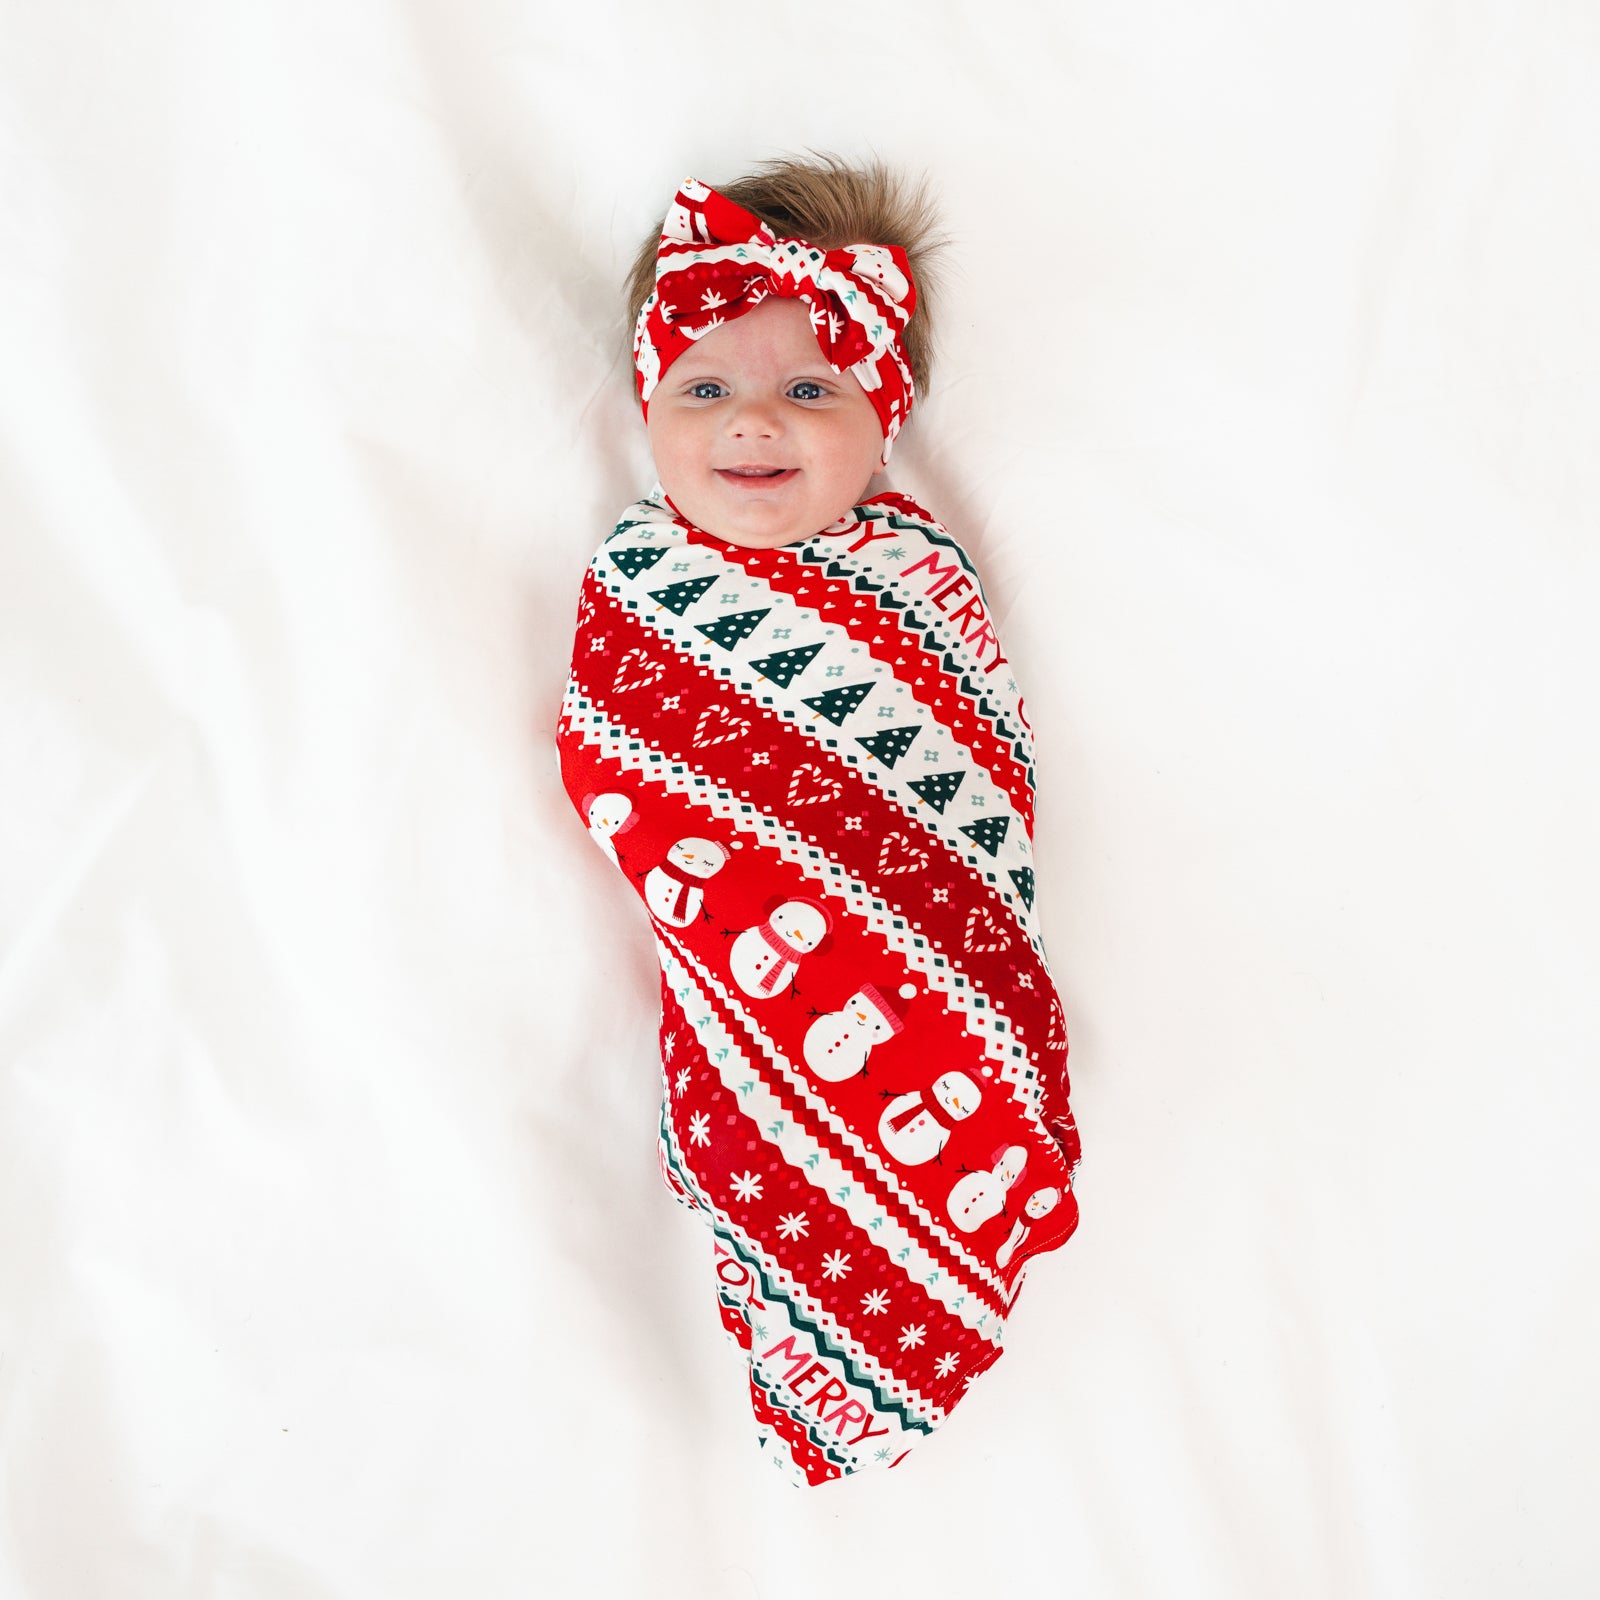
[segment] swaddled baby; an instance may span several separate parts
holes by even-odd
[[[659,949],[664,1090],[658,1153],[666,1186],[709,1223],[722,1323],[746,1359],[759,1440],[798,1484],[897,1462],[944,1418],[994,1359],[1027,1262],[1073,1232],[1078,1141],[1069,1105],[1064,1018],[1036,928],[1031,733],[975,567],[945,528],[914,502],[875,483],[926,379],[929,348],[917,281],[929,220],[883,168],[781,161],[719,192],[686,179],[635,272],[636,381],[660,482],[624,512],[586,571],[558,740],[565,784],[590,834],[642,898]]]

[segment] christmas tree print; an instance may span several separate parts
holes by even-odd
[[[966,773],[960,770],[933,774],[925,778],[911,781],[908,786],[922,799],[931,805],[941,814],[964,780]]]
[[[1009,875],[1026,907],[1031,911],[1034,900],[1034,874],[1031,868],[1024,867],[1010,871]]]
[[[628,579],[637,579],[641,573],[654,566],[666,552],[666,546],[651,547],[633,547],[610,552],[611,559]]]
[[[650,591],[650,598],[656,600],[676,615],[680,617],[705,594],[715,581],[713,575],[700,578],[685,580],[658,591]]]
[[[859,736],[857,741],[865,747],[887,767],[893,768],[896,762],[910,747],[921,730],[920,725],[910,725],[885,730],[871,736]]]
[[[698,630],[727,650],[732,651],[738,643],[749,636],[764,617],[768,615],[771,607],[739,613],[727,614],[708,624],[697,625]]]
[[[789,649],[755,660],[751,664],[754,669],[780,687],[786,688],[798,674],[806,668],[824,646],[820,643]]]
[[[805,699],[803,703],[816,711],[836,726],[857,709],[873,688],[872,681],[832,689],[819,696]]]
[[[985,817],[971,824],[961,826],[958,830],[970,838],[992,856],[997,854],[998,846],[1005,838],[1009,825],[1010,817]]]

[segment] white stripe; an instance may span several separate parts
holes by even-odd
[[[975,1312],[952,1302],[972,1298],[895,1217],[862,1177],[825,1150],[802,1124],[796,1124],[733,1038],[715,1018],[707,1004],[707,1019],[689,1019],[704,1053],[740,1107],[753,1116],[765,1142],[774,1145],[792,1167],[845,1212],[905,1277],[943,1304],[948,1312],[995,1345],[1000,1341],[988,1328],[998,1314]],[[657,924],[656,934],[664,968],[684,985],[680,1005],[695,988],[688,966],[759,1042],[767,1060],[816,1121],[829,1129],[971,1273],[1006,1303],[1005,1283],[945,1230],[856,1133],[811,1088],[721,982]],[[774,1137],[766,1129],[781,1120],[784,1130]],[[912,1254],[902,1263],[896,1253],[908,1247]],[[852,1191],[845,1201],[837,1197],[846,1185]],[[814,1166],[804,1165],[813,1154],[818,1158]]]
[[[664,1124],[674,1152],[678,1178],[690,1188],[696,1203],[708,1216],[713,1217],[761,1262],[763,1272],[841,1347],[886,1395],[923,1417],[934,1428],[944,1420],[946,1411],[879,1363],[849,1330],[811,1296],[805,1285],[799,1282],[706,1193],[695,1177],[692,1162],[687,1159],[669,1117]]]
[[[975,754],[956,738],[893,672],[819,612],[768,586],[709,549],[645,535],[639,543],[681,550],[686,571],[664,575],[660,561],[630,581],[610,559],[609,545],[591,563],[598,583],[635,612],[641,624],[694,663],[735,684],[745,697],[773,711],[880,789],[894,805],[943,841],[978,879],[989,882],[1012,913],[1042,965],[1045,955],[1033,914],[1009,878],[1009,869],[1032,868],[1032,852],[1024,819]],[[811,643],[824,646],[802,674],[818,692],[832,685],[825,670],[834,666],[839,686],[872,678],[875,690],[838,726],[805,707],[797,689],[782,690],[750,668],[753,658]],[[968,775],[944,814],[919,799],[907,786],[917,760],[928,770],[964,769]],[[731,652],[699,633],[697,625],[729,611],[768,608],[769,615]],[[857,736],[913,722],[923,731],[892,771],[854,742]],[[710,575],[717,580],[681,618],[649,597],[649,590]],[[1010,821],[996,856],[991,857],[956,827],[958,815],[971,821],[1004,815]],[[862,596],[878,618],[885,618],[909,649],[921,650],[921,644],[906,637],[897,619],[878,611],[874,597]],[[938,755],[935,764],[922,760],[926,750]],[[877,714],[886,705],[895,711],[888,719]],[[791,637],[775,637],[784,628]]]
[[[944,995],[952,1011],[962,1013],[965,1030],[981,1042],[985,1055],[998,1064],[999,1079],[1011,1085],[1013,1101],[1039,1134],[1046,1153],[1060,1150],[1041,1118],[1039,1078],[1025,1047],[1017,1042],[1005,1011],[961,970],[954,968],[926,938],[821,850],[736,795],[717,786],[683,762],[672,760],[651,748],[642,736],[611,724],[569,678],[560,716],[574,736],[602,750],[607,760],[687,799],[755,838],[816,882],[822,894],[836,898],[910,968],[920,973],[929,990]]]

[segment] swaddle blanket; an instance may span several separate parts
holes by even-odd
[[[796,1483],[817,1483],[868,1467],[894,1465],[944,1418],[997,1356],[1028,1260],[1063,1243],[1078,1221],[1072,1181],[1080,1147],[1068,1099],[1066,1026],[1035,923],[1032,737],[975,568],[946,530],[906,496],[880,493],[810,539],[763,551],[729,544],[681,520],[659,486],[625,512],[586,570],[558,738],[564,782],[590,834],[646,904],[660,959],[663,1096],[658,1149],[667,1188],[709,1223],[722,1326],[746,1359],[759,1440]]]

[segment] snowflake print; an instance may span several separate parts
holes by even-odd
[[[663,709],[676,709],[681,702],[681,696],[675,694],[664,698],[661,702]]]
[[[885,550],[883,554],[886,558],[895,560],[902,559],[906,553],[902,547],[894,546]]]
[[[874,1290],[864,1296],[862,1302],[863,1311],[868,1315],[882,1314],[886,1310],[888,1298],[887,1293],[882,1290]]]
[[[690,1069],[685,1067],[678,1070],[675,1080],[675,1092],[681,1095],[687,1086],[690,1078]]]
[[[757,1175],[747,1172],[733,1177],[732,1182],[735,1191],[741,1200],[747,1201],[762,1197],[761,1179]]]
[[[713,310],[726,304],[726,300],[713,289],[708,288],[702,293],[700,308],[708,311]]]
[[[844,826],[846,830],[850,830],[859,831],[863,829],[863,821],[861,817],[857,816],[847,816],[844,820]]]
[[[751,759],[753,764],[770,764],[770,752],[754,752]]]
[[[783,1216],[779,1223],[779,1231],[785,1238],[793,1239],[803,1236],[808,1231],[809,1220],[803,1213],[792,1213]]]
[[[1019,985],[1030,990],[1034,987],[1034,981],[1032,975],[1028,973],[1021,973],[1018,978]]]
[[[700,1145],[709,1145],[709,1116],[703,1112],[698,1112],[691,1117],[689,1130],[691,1142]]]
[[[935,1374],[940,1378],[947,1377],[954,1368],[957,1362],[957,1357],[951,1353],[945,1353],[939,1357],[935,1365]]]
[[[824,1275],[831,1280],[836,1280],[847,1274],[851,1269],[849,1265],[850,1255],[839,1251],[835,1251],[824,1257],[823,1268]]]
[[[663,1050],[666,1058],[670,1059],[675,1049],[676,1035],[668,1035],[664,1043]]]
[[[947,903],[949,898],[949,889],[940,887],[942,888],[935,888],[932,892],[932,897],[935,902]]]
[[[925,1331],[924,1325],[907,1325],[901,1329],[900,1340],[902,1351],[918,1346],[923,1342]]]

